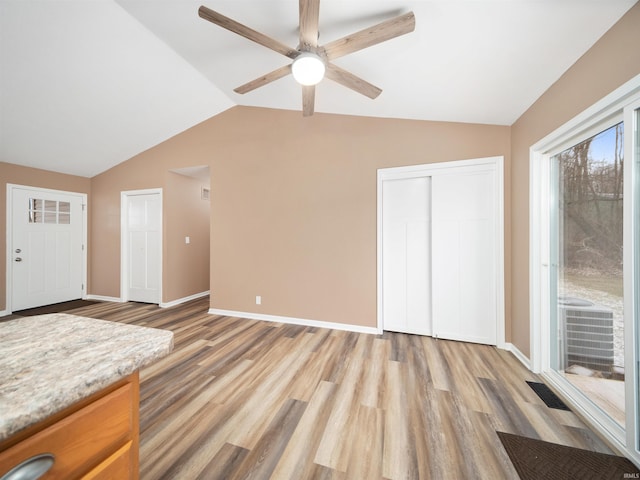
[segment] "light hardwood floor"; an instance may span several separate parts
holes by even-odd
[[[141,372],[141,403],[140,466],[142,479],[449,479],[509,479],[518,477],[496,434],[497,430],[567,445],[609,453],[610,449],[571,412],[548,409],[524,381],[540,381],[509,353],[492,347],[387,332],[380,336],[208,315],[208,297],[168,309],[150,305],[103,303],[69,312],[84,316],[172,330],[175,334],[175,348],[172,354]]]

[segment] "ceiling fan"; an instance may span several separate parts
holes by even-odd
[[[200,6],[198,13],[200,17],[281,54],[294,61],[290,64],[279,68],[234,89],[236,93],[244,94],[292,73],[294,77],[302,86],[302,94],[303,116],[309,116],[314,113],[315,85],[326,77],[344,86],[373,99],[379,95],[382,90],[351,73],[331,63],[335,59],[405,34],[415,30],[415,15],[411,12],[401,15],[360,31],[323,45],[318,45],[318,36],[319,0],[299,0],[299,44],[297,48],[291,48],[276,40],[252,29],[204,6]]]

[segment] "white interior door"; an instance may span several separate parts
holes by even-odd
[[[433,288],[433,307],[434,329],[438,337],[495,345],[497,341],[497,254],[495,192],[494,172],[485,168],[478,170],[464,168],[433,177],[432,191],[433,211]]]
[[[161,267],[162,257],[161,246],[162,224],[162,205],[160,193],[142,193],[140,194],[125,194],[124,199],[126,220],[125,231],[126,285],[125,300],[159,304],[161,299]]]
[[[432,330],[431,317],[431,270],[430,266],[431,256],[430,234],[431,224],[431,177],[386,180],[383,185],[383,240],[383,304],[384,328],[388,330],[427,335],[431,335]]]
[[[11,264],[11,310],[15,311],[82,298],[83,294],[83,260],[84,216],[82,208],[85,199],[85,195],[15,186],[10,186],[11,192],[10,258]]]

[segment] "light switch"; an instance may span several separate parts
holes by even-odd
[[[185,244],[190,244],[190,238],[189,236],[185,236]]]

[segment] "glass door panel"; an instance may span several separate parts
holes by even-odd
[[[551,366],[624,429],[625,425],[625,386],[623,260],[623,159],[624,153],[623,126],[621,122],[559,153],[552,158],[551,264]]]

